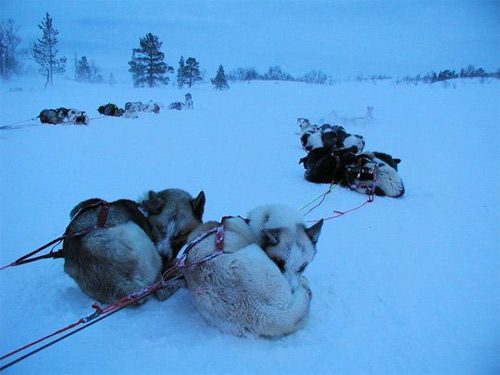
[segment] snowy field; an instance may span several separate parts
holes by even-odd
[[[205,323],[195,309],[189,292],[182,290],[164,303],[152,299],[140,307],[126,309],[7,369],[4,374],[470,374],[500,373],[500,283],[498,141],[500,82],[456,81],[440,84],[414,86],[385,83],[344,83],[333,86],[264,82],[233,84],[227,92],[216,92],[207,83],[192,88],[194,111],[168,111],[165,106],[158,115],[145,113],[136,119],[97,118],[87,126],[45,126],[29,121],[19,129],[0,130],[0,266],[61,235],[67,225],[71,208],[85,198],[98,197],[105,199],[136,198],[149,189],[182,188],[194,195],[203,190],[208,198],[204,219],[219,219],[224,215],[244,215],[257,204],[279,202],[300,208],[328,188],[304,181],[303,168],[296,163],[305,154],[300,146],[296,117],[306,117],[313,121],[332,118],[332,110],[345,119],[346,130],[365,136],[367,150],[386,152],[402,159],[399,170],[407,190],[402,199],[378,198],[370,205],[324,224],[316,257],[305,273],[314,292],[310,316],[304,329],[280,340],[244,339],[223,335]],[[0,271],[0,356],[90,314],[92,302],[63,271],[63,260],[46,260]],[[0,84],[1,126],[33,117],[42,109],[63,106],[86,110],[91,118],[99,117],[96,108],[101,104],[152,99],[166,104],[182,99],[187,91],[174,88],[134,89],[129,85],[117,86],[77,84],[59,79],[53,87],[43,91],[43,82]],[[366,197],[337,186],[320,207],[307,216],[308,221],[332,215],[333,210],[346,210],[362,203]],[[374,106],[374,120],[348,121],[364,115],[367,106]],[[24,90],[8,92],[13,85]]]

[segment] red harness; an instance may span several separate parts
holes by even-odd
[[[72,329],[76,329],[48,343],[1,367],[0,371],[41,350],[103,319],[167,286],[169,281],[174,279],[173,275],[181,269],[193,266],[207,261],[223,253],[224,243],[224,222],[225,218],[223,218],[222,223],[216,227],[196,237],[184,246],[178,256],[175,265],[163,272],[161,280],[142,290],[130,294],[112,303],[102,307],[96,303],[91,306],[95,309],[94,313],[82,318],[75,322],[48,335],[0,357],[0,361],[15,354],[23,351],[48,339]],[[189,252],[195,245],[214,233],[216,238],[214,252],[193,263],[186,263],[186,259]],[[109,204],[103,204],[96,227],[103,227],[106,221]],[[83,327],[75,328],[78,326],[83,324]]]
[[[64,257],[64,253],[62,249],[53,252],[54,247],[66,239],[71,238],[79,237],[89,233],[95,230],[104,228],[109,214],[110,204],[105,201],[100,201],[90,206],[85,207],[77,212],[77,213],[74,217],[78,216],[83,211],[81,210],[96,206],[101,206],[96,225],[79,231],[72,234],[65,233],[61,236],[55,239],[31,252],[0,268],[0,271],[10,267],[12,267],[28,263],[42,259],[52,258],[55,259]],[[35,257],[32,256],[51,246],[53,246],[49,253]]]

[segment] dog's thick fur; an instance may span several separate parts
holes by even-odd
[[[337,150],[335,151],[328,147],[322,147],[311,150],[305,157],[300,159],[299,164],[303,163],[305,169],[304,176],[307,181],[318,183],[328,183],[343,184],[345,179],[346,166],[351,165],[355,160],[355,156],[357,149],[352,147],[347,149]]]
[[[65,232],[67,236],[63,244],[63,251],[65,262],[64,268],[66,273],[71,276],[86,294],[102,303],[109,303],[152,284],[160,279],[163,263],[159,251],[166,257],[166,262],[170,261],[176,254],[184,243],[190,231],[201,223],[205,200],[203,191],[194,199],[187,193],[178,189],[169,189],[159,192],[150,192],[140,206],[136,201],[120,200],[111,203],[104,228],[97,228],[82,236],[71,236],[76,233],[96,225],[101,210],[100,199],[92,199],[82,202],[71,211],[71,221]],[[142,209],[146,209],[146,214],[141,213]]]
[[[148,219],[154,231],[158,233],[157,249],[164,258],[169,261],[174,259],[181,248],[185,244],[190,233],[201,224],[206,200],[203,191],[199,193],[197,197],[193,198],[185,191],[178,189],[169,189],[159,192],[149,192],[147,198],[142,201],[142,207],[148,212]]]
[[[206,321],[226,333],[242,336],[280,337],[294,332],[299,329],[309,313],[311,293],[306,279],[302,276],[302,272],[315,255],[315,245],[320,233],[322,221],[306,230],[301,216],[291,208],[275,205],[256,208],[249,215],[249,222],[237,217],[226,219],[224,223],[224,253],[210,260],[194,264],[214,251],[215,235],[206,238],[192,247],[187,256],[187,264],[193,264],[181,270],[188,288],[193,296],[197,308]],[[189,238],[193,238],[219,224],[210,221],[193,231]]]

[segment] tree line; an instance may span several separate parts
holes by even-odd
[[[39,73],[46,78],[46,86],[53,83],[54,75],[66,72],[67,58],[59,55],[57,47],[59,31],[53,26],[53,20],[47,12],[45,17],[38,26],[42,34],[40,38],[33,41],[26,52],[19,49],[21,40],[18,34],[19,29],[11,19],[0,23],[0,78],[8,79],[15,74],[19,74],[22,68],[21,57],[27,53],[37,63]],[[139,46],[132,49],[131,59],[128,63],[134,86],[138,87],[145,86],[150,87],[169,84],[170,80],[169,74],[175,73],[175,68],[165,63],[165,54],[161,51],[162,43],[156,35],[149,33],[139,39]],[[253,67],[241,67],[233,70],[226,74],[222,65],[220,65],[214,78],[210,80],[214,88],[222,90],[229,88],[228,82],[260,80],[287,81],[294,81],[318,84],[333,84],[339,81],[319,70],[315,69],[301,76],[294,76],[277,65],[270,66],[266,72],[260,73]],[[447,69],[413,77],[407,76],[398,80],[398,82],[425,83],[431,83],[458,78],[500,78],[500,70],[491,74],[482,69],[470,65],[458,72]],[[97,64],[85,56],[78,58],[75,53],[74,62],[74,80],[82,82],[100,83],[107,82],[111,84],[117,83],[115,77],[111,73],[107,80],[102,76],[101,70]],[[204,79],[197,58],[181,56],[177,68],[176,81],[178,88],[189,87]],[[358,76],[355,80],[379,80],[391,78],[386,76],[376,76],[367,77]]]
[[[156,35],[149,33],[140,39],[140,47],[132,49],[132,57],[129,63],[129,70],[132,74],[134,86],[138,87],[143,86],[153,87],[162,84],[168,84],[170,80],[169,73],[174,73],[175,69],[164,61],[165,55],[161,51],[162,43]],[[193,56],[186,59],[181,55],[179,62],[176,78],[178,87],[182,88],[186,86],[190,87],[197,82],[202,81],[201,73],[198,61]],[[220,65],[216,75],[211,81],[215,88],[220,90],[229,89],[222,64]]]
[[[456,70],[445,69],[438,72],[432,71],[424,75],[410,76],[406,76],[397,80],[397,83],[409,83],[413,84],[424,83],[428,83],[430,84],[438,82],[443,82],[455,79],[462,78],[481,78],[481,80],[488,78],[493,78],[500,79],[500,69],[495,72],[486,72],[482,67],[476,68],[472,65],[469,65],[465,68],[461,68],[459,72],[454,71]]]
[[[161,84],[168,84],[170,80],[167,74],[174,73],[174,68],[165,62],[165,55],[161,51],[162,43],[157,36],[150,33],[140,39],[138,48],[132,48],[132,57],[128,63],[133,82],[135,87],[146,86],[152,87]],[[37,63],[39,73],[46,77],[45,87],[53,84],[55,75],[65,73],[67,68],[67,58],[59,54],[58,46],[59,40],[59,32],[54,26],[53,18],[47,13],[38,26],[41,32],[41,37],[31,42],[26,54]],[[7,80],[14,74],[19,74],[22,68],[21,59],[23,54],[19,50],[21,39],[18,35],[19,28],[12,19],[0,24],[0,77]],[[101,83],[106,81],[102,75],[99,66],[85,56],[79,57],[75,53],[74,62],[74,80],[82,82]],[[202,80],[199,64],[194,57],[188,57],[185,61],[182,55],[177,72],[177,83],[180,89],[185,85],[190,87],[197,82]],[[215,88],[221,90],[229,88],[222,65],[220,65],[215,76],[211,81]],[[107,81],[111,84],[116,83],[115,77],[111,73]]]

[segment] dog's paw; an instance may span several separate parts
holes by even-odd
[[[307,293],[310,299],[312,298],[312,291],[310,287],[309,288],[309,283],[307,279],[303,276],[301,276],[299,282],[300,288],[304,289]]]

